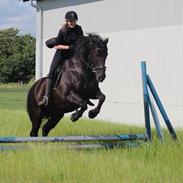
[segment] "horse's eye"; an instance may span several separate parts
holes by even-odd
[[[101,48],[97,48],[96,51],[97,54],[99,54],[103,51],[102,50]]]

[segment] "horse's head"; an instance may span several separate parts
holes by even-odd
[[[105,61],[108,54],[107,43],[108,43],[108,39],[102,39],[100,36],[92,34],[89,34],[88,36],[89,40],[89,44],[88,61],[88,66],[95,75],[97,80],[97,81],[101,82],[105,79],[106,75],[105,72],[106,70]]]
[[[77,54],[78,53],[80,57],[84,58],[84,64],[95,76],[98,82],[102,82],[105,78],[106,77],[105,73],[106,69],[105,65],[105,61],[108,54],[107,43],[108,43],[108,39],[103,39],[98,35],[92,34],[88,34],[88,36],[84,37],[83,37],[79,40],[78,41],[78,50]]]

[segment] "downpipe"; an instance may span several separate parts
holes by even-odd
[[[36,73],[35,80],[37,80],[41,78],[42,78],[43,74],[43,11],[42,7],[41,7],[33,2],[34,1],[36,0],[31,0],[30,4],[31,4],[32,7],[36,8],[37,12],[37,24],[36,28],[37,26],[36,41]]]

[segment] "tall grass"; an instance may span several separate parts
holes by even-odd
[[[102,150],[84,150],[80,151],[72,150],[68,150],[56,148],[50,144],[30,145],[28,150],[24,150],[17,152],[2,152],[0,155],[1,166],[0,164],[0,182],[16,182],[21,183],[25,182],[32,183],[45,183],[62,182],[67,183],[73,182],[84,183],[103,182],[112,183],[110,182],[119,183],[129,183],[144,182],[153,183],[157,182],[168,183],[178,183],[183,181],[182,170],[183,167],[181,162],[183,161],[182,152],[183,148],[172,143],[170,148],[166,145],[156,145],[146,146],[134,149],[124,149]]]
[[[43,143],[31,144],[31,143],[16,145],[17,149],[6,151],[0,151],[0,183],[26,183],[24,182],[31,183],[136,183],[140,182],[145,183],[183,183],[183,158],[182,154],[183,150],[183,146],[182,142],[183,136],[183,131],[178,131],[179,142],[172,141],[165,129],[166,142],[163,144],[158,143],[157,139],[155,137],[153,143],[146,143],[134,148],[125,148],[82,150],[67,149],[61,148],[60,144]],[[17,89],[10,92],[0,92],[0,131],[1,136],[28,136],[31,126],[31,124],[26,113],[25,107],[26,89]],[[106,123],[99,121],[82,119],[75,123],[70,122],[69,118],[64,118],[50,134],[50,136],[69,135],[96,135],[101,134],[105,135],[110,134],[114,134],[143,132],[145,129],[116,124]],[[4,105],[1,101],[6,101],[4,97],[16,101],[10,104],[12,105],[7,104],[5,109]],[[17,101],[21,101],[19,105],[15,102]]]

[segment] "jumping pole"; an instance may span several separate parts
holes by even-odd
[[[145,140],[148,138],[143,134],[121,134],[123,135],[103,136],[70,136],[52,137],[0,137],[0,143],[19,143],[36,142],[89,142],[100,141],[104,142],[119,141],[126,141],[141,140]]]
[[[153,100],[151,96],[150,97],[149,105],[151,110],[151,111],[154,122],[156,129],[158,139],[162,142],[164,142],[164,138],[163,134],[159,120],[155,106]]]

